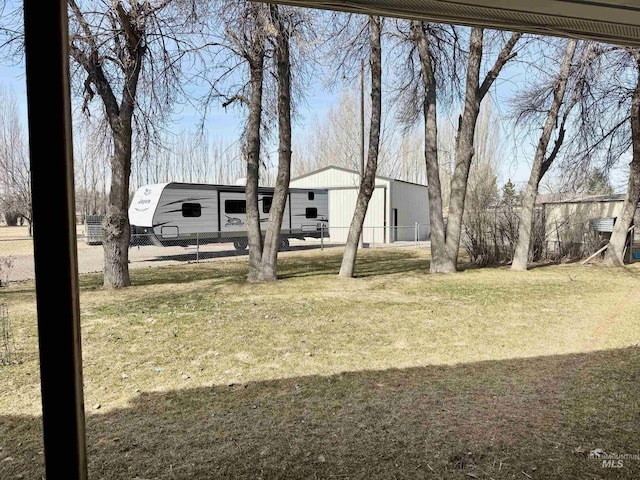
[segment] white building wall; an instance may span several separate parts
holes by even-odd
[[[364,243],[390,242],[395,240],[408,241],[415,240],[415,222],[420,223],[420,240],[426,240],[430,232],[427,187],[376,176],[376,187],[368,208],[364,226]],[[325,188],[329,190],[329,218],[331,241],[343,243],[346,239],[355,207],[360,180],[359,172],[333,167],[321,169],[308,175],[291,180],[291,188]],[[393,225],[392,209],[398,209],[398,226],[403,228],[398,229],[397,235],[389,228]]]
[[[337,188],[329,190],[329,233],[331,242],[340,243],[346,242],[356,203],[358,192],[358,188]],[[372,195],[363,226],[363,242],[368,243],[382,243],[385,241],[384,222],[384,216],[385,198],[387,190],[383,187],[377,187]]]
[[[609,202],[568,202],[548,203],[544,204],[545,225],[545,229],[548,240],[555,240],[558,234],[561,234],[572,226],[587,224],[590,220],[605,217],[617,217],[621,212],[623,205],[623,201],[613,201]]]
[[[623,205],[623,201],[612,201],[610,202],[561,202],[544,204],[545,232],[546,245],[549,251],[558,251],[560,242],[570,243],[571,242],[580,243],[584,241],[584,232],[589,230],[589,222],[594,219],[609,217],[617,217],[621,212]]]
[[[419,236],[421,241],[427,240],[430,233],[429,206],[428,199],[428,191],[426,186],[418,185],[401,181],[394,181],[392,185],[391,194],[391,209],[397,209],[398,213],[397,226],[406,228],[399,228],[397,234],[396,239],[400,241],[411,241],[415,240],[415,223],[420,223]],[[388,218],[393,219],[392,214]]]

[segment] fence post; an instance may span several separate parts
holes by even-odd
[[[418,247],[419,235],[418,237],[419,230],[419,226],[418,222],[415,222],[414,230],[415,246],[416,250]]]
[[[325,250],[324,249],[324,223],[321,223],[321,228],[320,226],[321,232],[321,251]]]
[[[199,233],[196,233],[196,263],[199,263]]]

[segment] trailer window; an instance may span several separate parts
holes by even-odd
[[[272,202],[273,197],[263,197],[263,213],[270,213]]]
[[[246,200],[225,200],[225,213],[236,214],[246,214]]]
[[[317,208],[313,207],[315,208],[306,208],[306,218],[317,218]]]
[[[308,192],[308,200],[313,201],[315,197],[315,196],[314,192]]]
[[[201,204],[197,203],[182,203],[182,217],[201,217]]]

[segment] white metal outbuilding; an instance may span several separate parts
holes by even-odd
[[[373,195],[370,201],[364,223],[363,238],[364,243],[388,243],[396,241],[416,241],[416,222],[419,226],[418,231],[419,240],[426,240],[430,234],[429,219],[429,210],[427,186],[381,176],[377,176]],[[360,173],[354,170],[333,166],[328,166],[292,179],[289,185],[293,188],[321,188],[329,190],[329,234],[332,242],[345,243],[355,207],[360,183]]]

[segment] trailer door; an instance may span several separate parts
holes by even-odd
[[[244,192],[220,192],[220,226],[221,232],[226,233],[224,236],[231,236],[246,235],[246,198]]]

